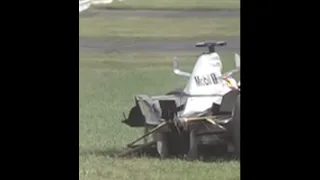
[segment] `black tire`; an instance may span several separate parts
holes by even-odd
[[[240,98],[240,94],[239,94],[236,101],[233,113],[233,121],[232,119],[233,126],[232,131],[233,141],[235,148],[237,158],[241,159],[240,158],[240,154],[241,144],[240,140],[241,138],[240,127],[241,125],[240,120],[241,122],[240,115]]]
[[[190,138],[189,136],[189,150],[187,156],[187,160],[193,161],[197,159],[198,157],[198,138],[196,134],[196,131],[192,130],[189,134]]]
[[[169,155],[169,145],[167,135],[167,133],[163,132],[154,132],[149,138],[148,136],[144,138],[144,143],[147,143],[151,141],[156,141],[156,150],[161,159],[167,158]],[[151,129],[155,128],[157,126],[146,126],[144,130],[144,133],[148,133]]]
[[[158,155],[159,155],[161,159],[164,159],[169,157],[169,147],[168,138],[168,134],[164,132],[157,132],[155,133],[157,140],[156,147]]]
[[[172,130],[171,132],[167,134],[168,142],[168,150],[169,154],[173,156],[180,156],[185,154],[189,152],[189,142],[190,136],[189,132],[184,132],[184,131],[179,133],[174,126],[173,128],[172,126]],[[172,95],[180,97],[182,97],[186,95],[183,88],[178,88],[176,89],[171,91],[165,94],[168,95]]]

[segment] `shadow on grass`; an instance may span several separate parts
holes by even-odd
[[[80,151],[79,155],[82,156],[91,156],[89,155],[96,156],[102,156],[118,158],[132,158],[143,157],[158,158],[156,150],[153,148],[145,148],[141,149],[141,150],[126,154],[127,155],[121,155],[125,152],[129,151],[131,149],[127,148],[108,148],[110,149],[100,150],[88,150]]]
[[[202,147],[199,149],[200,159],[201,161],[206,162],[223,162],[234,161],[238,160],[234,153],[231,153],[227,151],[227,147],[223,146],[210,146],[206,147]]]
[[[99,150],[80,151],[80,156],[101,156],[113,158],[131,159],[132,158],[153,158],[158,159],[160,158],[158,154],[157,153],[155,148],[144,148],[138,151],[132,152],[134,153],[129,153],[125,155],[120,155],[123,153],[129,150],[130,149],[124,148],[123,149],[117,148],[109,148],[111,149]],[[207,162],[223,162],[234,161],[238,160],[233,153],[228,153],[224,147],[200,147],[199,150],[199,157],[198,161]],[[167,158],[168,159],[174,159],[187,160],[184,155],[180,155],[182,156],[175,156]]]
[[[111,148],[112,149],[98,150],[86,150],[80,151],[79,155],[82,156],[104,156],[115,157],[116,155],[117,154],[121,152],[121,149]]]

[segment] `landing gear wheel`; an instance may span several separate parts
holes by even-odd
[[[237,158],[241,159],[240,158],[240,148],[241,150],[240,143],[241,145],[240,140],[240,122],[240,93],[237,98],[233,113],[233,117],[232,121],[233,123],[232,131],[233,141],[235,148]]]
[[[169,150],[168,146],[167,133],[163,132],[155,132],[149,136],[151,136],[151,138],[148,137],[148,136],[144,138],[144,142],[145,144],[151,141],[156,141],[156,147],[157,153],[160,157],[162,159],[167,158],[169,155]],[[157,126],[146,126],[144,130],[144,133],[148,133],[151,129],[155,128]]]
[[[159,132],[154,135],[158,136],[156,138],[156,145],[157,151],[161,159],[167,158],[169,156],[168,145],[167,134],[162,132]]]
[[[190,130],[189,139],[190,137],[189,142],[189,150],[187,156],[187,160],[196,160],[198,157],[198,139],[195,131],[192,130],[191,132]]]

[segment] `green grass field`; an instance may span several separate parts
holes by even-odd
[[[206,10],[233,10],[240,9],[240,0],[126,0],[120,1],[122,2],[116,0],[112,4],[106,5],[107,8],[111,8],[132,9],[155,9],[159,10],[164,9],[168,9],[175,10],[173,9],[188,10],[193,9],[193,10],[197,9]]]
[[[90,180],[97,179],[140,180],[151,180],[156,179],[160,180],[199,179],[237,180],[240,176],[239,171],[240,167],[239,163],[235,161],[227,162],[217,162],[209,163],[197,162],[193,163],[180,160],[170,160],[162,161],[155,159],[142,158],[128,159],[118,159],[109,157],[108,151],[115,149],[120,149],[127,143],[142,134],[142,129],[136,129],[130,128],[121,123],[122,116],[122,112],[128,112],[134,102],[133,96],[140,93],[155,94],[161,94],[169,91],[177,87],[184,85],[184,81],[176,82],[184,79],[176,76],[172,73],[172,58],[176,55],[181,59],[181,67],[186,70],[190,70],[197,55],[181,52],[177,54],[158,55],[136,53],[103,55],[99,54],[95,55],[90,55],[80,54],[80,142],[79,146],[80,152],[80,179],[86,179]],[[222,53],[221,57],[226,61],[225,66],[226,70],[231,69],[233,65],[233,55],[229,53]]]
[[[122,112],[128,112],[134,103],[133,96],[142,93],[153,95],[166,93],[171,90],[184,85],[184,79],[173,74],[172,69],[172,61],[175,56],[179,58],[182,69],[190,71],[198,54],[187,52],[155,53],[127,52],[115,52],[111,53],[101,52],[80,52],[80,77],[79,84],[80,102],[79,109],[80,113],[79,144],[80,161],[79,176],[81,180],[182,180],[195,180],[199,179],[206,180],[240,180],[240,163],[236,161],[198,162],[188,162],[177,159],[166,160],[162,161],[154,158],[113,158],[109,155],[123,147],[141,134],[144,130],[131,128],[121,123],[122,117]],[[80,37],[90,38],[115,39],[142,39],[146,40],[169,39],[203,39],[207,38],[214,39],[223,39],[227,37],[239,36],[239,19],[197,19],[185,20],[181,19],[118,18],[114,19],[106,18],[86,17],[79,20],[80,25],[79,29]],[[219,53],[224,62],[224,71],[233,68],[233,53]],[[170,0],[160,0],[165,7],[172,5]],[[135,0],[127,0],[126,3],[133,3]],[[187,5],[193,1],[186,0]],[[200,3],[210,2],[205,0]],[[172,0],[173,3],[179,0]]]
[[[79,32],[80,36],[85,37],[97,37],[107,39],[178,39],[193,39],[197,40],[202,39],[226,39],[224,38],[239,36],[240,32],[240,23],[239,18],[225,18],[221,19],[217,18],[204,18],[200,20],[197,18],[162,19],[158,18],[143,18],[129,17],[125,18],[89,17],[80,19],[81,26]]]

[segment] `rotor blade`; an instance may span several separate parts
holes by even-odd
[[[230,77],[234,74],[240,71],[239,69],[234,69],[225,73],[221,76],[218,78],[223,78]]]

